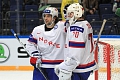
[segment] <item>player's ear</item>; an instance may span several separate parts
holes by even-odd
[[[60,19],[56,16],[54,16],[53,19],[55,23],[56,24],[59,20]]]
[[[54,22],[56,20],[56,16],[54,16],[53,18]]]

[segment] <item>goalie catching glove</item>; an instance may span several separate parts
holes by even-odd
[[[77,67],[78,63],[75,59],[69,58],[68,57],[65,61],[60,64],[55,66],[55,70],[54,68],[56,74],[59,78],[59,80],[71,80],[72,72],[76,67]]]

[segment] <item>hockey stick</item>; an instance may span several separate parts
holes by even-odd
[[[27,52],[28,54],[28,52],[25,47],[24,45],[20,40],[18,36],[14,31],[15,30],[11,29],[12,34],[13,34],[21,45],[25,50]],[[30,55],[29,54],[29,56],[30,56]]]
[[[100,37],[104,28],[105,24],[107,20],[105,19],[104,18],[102,25],[100,29],[100,31],[98,35],[98,37],[95,43],[95,45],[93,51],[94,53],[95,51],[95,50],[98,44],[99,40]],[[93,72],[97,70],[99,68],[96,68]],[[98,66],[96,59],[95,61]]]
[[[14,31],[15,30],[11,29],[12,34],[15,36],[18,41],[28,54],[30,53],[26,50],[26,49],[25,45],[21,42],[18,36]],[[45,79],[45,80],[49,80],[48,79],[42,71],[40,67],[39,66],[38,64],[38,68],[39,70],[42,74]],[[30,56],[30,55],[29,54],[29,56]]]
[[[104,19],[99,33],[98,36],[97,41],[96,39],[96,43],[94,49],[95,49],[99,41],[99,39],[101,35],[104,28],[105,24],[107,20],[105,19]]]
[[[97,44],[98,46],[99,39],[101,35],[104,28],[105,24],[107,20],[105,19],[104,18],[102,25],[100,29],[100,31],[98,35],[98,37],[95,43],[95,46],[93,51],[95,51]]]

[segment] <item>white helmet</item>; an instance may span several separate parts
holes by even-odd
[[[43,11],[43,15],[46,14],[51,14],[53,18],[54,17],[56,17],[54,16],[58,17],[58,12],[57,8],[53,7],[48,7]]]
[[[78,3],[75,3],[71,4],[71,5],[67,7],[67,13],[73,12],[75,17],[82,17],[82,16],[84,13],[84,8]]]
[[[78,18],[82,17],[82,16],[84,13],[84,8],[78,3],[74,3],[72,4],[67,7],[67,18],[68,20],[72,19],[72,23],[76,21]],[[71,18],[68,17],[69,13],[72,13],[73,12],[74,14],[75,15]]]
[[[50,24],[47,26],[51,26],[54,22],[55,24],[55,20],[53,19],[55,16],[58,17],[58,12],[57,8],[53,7],[47,7],[43,12],[43,18],[44,20],[44,15],[47,14],[51,14],[52,16],[52,20]],[[43,21],[45,22],[45,20]],[[46,24],[47,23],[45,23],[45,24]]]

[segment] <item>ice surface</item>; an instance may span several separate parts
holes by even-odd
[[[0,80],[32,80],[32,71],[0,71]],[[88,80],[94,80],[93,77],[94,79],[94,75],[92,74],[89,78]]]
[[[32,71],[0,71],[0,80],[32,80]]]

